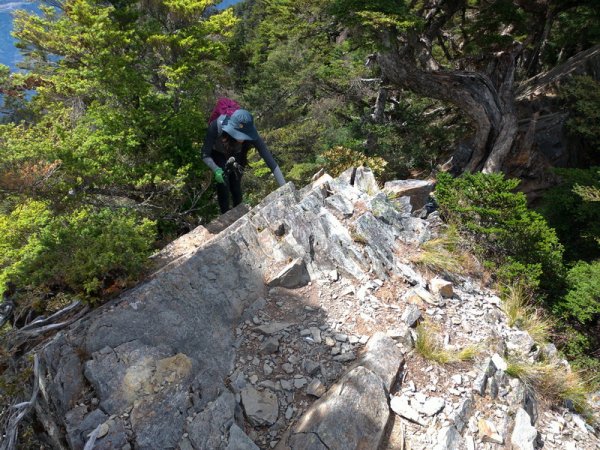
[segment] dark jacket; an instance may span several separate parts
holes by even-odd
[[[209,125],[202,149],[202,157],[204,161],[213,171],[220,167],[224,167],[224,163],[233,155],[241,166],[247,166],[247,153],[252,147],[256,148],[258,152],[273,173],[278,166],[267,146],[261,137],[252,141],[237,142],[224,136],[224,133],[219,130],[218,123],[219,117]]]

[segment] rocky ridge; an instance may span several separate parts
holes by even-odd
[[[518,354],[532,361],[543,355],[553,357],[552,346],[541,349],[528,334],[508,326],[499,297],[479,281],[458,275],[426,273],[411,262],[421,243],[435,237],[442,225],[435,213],[422,209],[432,185],[426,182],[403,181],[388,183],[381,191],[368,168],[334,178],[325,175],[301,191],[288,183],[229,226],[199,228],[155,258],[162,267],[149,280],[84,318],[68,330],[60,332],[40,353],[45,409],[55,413],[44,421],[66,430],[66,436],[51,432],[56,448],[134,449],[428,449],[599,449],[598,432],[568,408],[549,408],[528,386],[506,374],[508,354]],[[432,323],[447,349],[477,348],[475,361],[442,365],[426,360],[414,350],[417,324]]]

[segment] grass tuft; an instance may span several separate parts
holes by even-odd
[[[414,263],[421,266],[427,270],[435,272],[444,271],[454,273],[463,273],[465,270],[465,266],[470,265],[468,261],[468,254],[460,249],[460,245],[461,239],[455,227],[449,227],[445,233],[439,237],[425,242],[421,246],[421,252],[412,259]]]
[[[506,374],[518,378],[525,384],[554,406],[564,406],[567,401],[572,402],[574,409],[588,420],[592,418],[592,409],[588,402],[588,396],[591,391],[589,386],[581,376],[581,372],[573,371],[569,367],[562,364],[558,361],[529,362],[518,359],[509,359]]]
[[[416,329],[417,337],[415,344],[416,351],[424,358],[428,360],[434,361],[440,364],[447,364],[470,360],[474,359],[480,351],[479,346],[469,346],[460,350],[451,350],[443,348],[438,334],[433,326],[425,322],[419,325]]]
[[[509,326],[517,328],[527,332],[537,344],[542,344],[548,342],[551,336],[551,331],[553,327],[553,322],[541,314],[539,310],[532,305],[531,297],[522,286],[517,285],[507,287],[504,291],[503,300],[503,310],[507,316]]]

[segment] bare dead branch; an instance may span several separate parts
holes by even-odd
[[[584,69],[589,62],[596,58],[600,58],[600,44],[581,52],[571,58],[561,65],[522,82],[517,89],[517,101],[522,101],[541,93],[552,84],[559,82],[565,78],[576,74]]]
[[[73,310],[82,303],[78,300],[61,310],[53,314],[47,318],[39,317],[29,324],[21,328],[20,327],[20,331],[28,330],[34,328],[44,325],[48,323],[53,322],[59,318],[67,314]]]
[[[18,426],[21,421],[30,411],[36,402],[39,391],[39,358],[36,353],[34,356],[34,384],[31,397],[29,401],[16,404],[9,408],[14,411],[9,416],[5,432],[3,433],[5,437],[0,447],[0,450],[12,450],[16,449],[18,441]]]
[[[102,424],[100,424],[90,433],[89,438],[85,445],[83,450],[92,450],[96,440],[99,434]]]

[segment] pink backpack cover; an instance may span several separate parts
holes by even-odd
[[[232,113],[241,108],[239,104],[235,101],[231,99],[224,97],[220,97],[217,101],[208,121],[209,124],[220,116],[223,115],[231,116]]]

